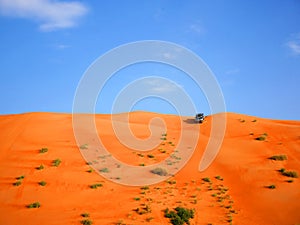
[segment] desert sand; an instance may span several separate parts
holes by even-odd
[[[142,153],[131,149],[119,142],[112,127],[110,115],[96,115],[95,119],[99,136],[105,146],[115,158],[133,166],[147,167],[167,158],[175,151],[180,138],[180,130],[184,125],[192,132],[199,132],[199,138],[193,156],[181,170],[166,181],[142,187],[117,184],[116,181],[122,181],[122,176],[114,178],[116,182],[106,179],[91,168],[102,163],[101,158],[90,162],[86,162],[77,144],[73,133],[71,114],[42,113],[31,113],[0,116],[0,224],[16,225],[55,224],[80,224],[84,220],[90,220],[94,224],[170,224],[169,219],[164,217],[164,209],[180,206],[195,210],[195,217],[189,222],[200,225],[215,224],[295,225],[300,223],[300,178],[285,177],[279,170],[283,168],[287,171],[296,171],[300,176],[300,121],[286,121],[265,119],[252,116],[230,113],[226,113],[227,123],[225,136],[218,155],[208,169],[202,172],[197,169],[210,136],[212,118],[219,115],[208,116],[203,124],[192,124],[192,118],[144,112],[133,112],[129,114],[130,127],[134,135],[141,139],[147,139],[151,134],[148,124],[155,117],[161,118],[166,125],[167,136],[162,136],[161,129],[152,133],[154,142],[159,144],[151,150]],[[121,114],[115,117],[117,126],[125,122],[125,116]],[[286,156],[286,160],[272,160],[268,157],[282,155]],[[28,208],[28,205],[35,202],[40,202],[40,208]],[[53,165],[55,159],[59,159],[60,165]],[[188,138],[183,145],[190,146]],[[90,187],[94,184],[99,184],[95,189]],[[41,148],[47,148],[46,152],[41,152]],[[255,140],[263,135],[263,140]],[[89,151],[89,144],[84,151]],[[85,212],[89,217],[82,217]],[[45,182],[43,187],[41,181]]]

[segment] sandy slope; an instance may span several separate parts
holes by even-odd
[[[117,159],[136,166],[143,164],[150,165],[165,159],[175,150],[180,138],[180,129],[184,127],[192,132],[200,132],[200,137],[193,156],[185,167],[168,182],[151,185],[143,190],[139,187],[130,187],[114,183],[103,178],[95,172],[88,172],[90,166],[84,160],[76,144],[72,128],[72,116],[68,114],[34,113],[0,116],[0,224],[79,224],[82,219],[81,213],[89,213],[89,218],[95,224],[169,224],[169,220],[164,218],[162,209],[180,206],[195,209],[196,213],[190,224],[230,224],[231,219],[233,224],[300,224],[300,178],[288,178],[278,172],[279,168],[300,172],[300,121],[279,121],[256,118],[250,116],[228,113],[226,135],[219,154],[211,166],[204,172],[198,172],[199,163],[210,135],[212,117],[208,117],[203,125],[191,124],[189,118],[141,112],[130,113],[130,127],[135,136],[145,140],[150,134],[148,123],[154,117],[160,117],[167,126],[167,140],[160,140],[162,133],[153,133],[153,142],[159,140],[159,145],[151,151],[142,153],[128,148],[120,143],[115,136],[110,121],[110,115],[97,115],[96,122],[99,134],[104,145]],[[275,161],[267,158],[279,154],[284,154],[289,158],[284,161]],[[37,201],[41,204],[40,208],[30,209],[25,206]],[[265,141],[258,141],[254,139],[264,133],[268,133]],[[18,176],[25,176],[20,186],[14,186]],[[125,116],[120,114],[116,125],[124,123]],[[60,159],[61,163],[57,168],[51,164],[56,159]],[[89,187],[97,182],[103,186],[95,189]],[[48,152],[40,154],[39,149],[44,147],[48,148]],[[211,183],[203,181],[203,177],[210,177]],[[274,190],[265,187],[272,184],[276,185]],[[47,182],[45,186],[38,185],[41,180]],[[95,164],[101,164],[101,159],[95,159]],[[185,140],[185,146],[189,146],[189,140]],[[41,170],[36,169],[41,165],[45,167]],[[215,179],[218,174],[223,180]]]

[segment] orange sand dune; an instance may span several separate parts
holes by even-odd
[[[169,180],[145,187],[132,187],[118,184],[104,178],[92,170],[81,154],[74,137],[72,125],[72,114],[39,113],[33,113],[0,116],[0,224],[29,224],[79,224],[86,219],[98,224],[170,224],[169,219],[164,218],[163,209],[181,206],[195,210],[195,217],[191,220],[191,224],[259,224],[263,225],[284,224],[300,224],[300,178],[290,178],[277,171],[284,167],[287,171],[296,171],[300,176],[300,121],[271,120],[236,114],[227,113],[227,127],[225,137],[219,153],[209,168],[203,172],[198,172],[199,163],[209,139],[212,119],[220,115],[208,116],[203,124],[193,124],[191,118],[143,112],[134,112],[129,114],[130,127],[136,138],[147,139],[151,134],[148,124],[155,117],[161,118],[166,124],[166,140],[161,140],[162,133],[152,133],[153,137],[158,139],[159,145],[146,152],[139,152],[122,145],[114,134],[110,115],[96,115],[96,122],[98,133],[103,143],[115,158],[135,166],[152,165],[166,158],[175,151],[180,138],[180,129],[185,128],[192,132],[200,132],[198,143],[192,157],[184,168]],[[126,117],[124,113],[115,117],[117,127],[124,123]],[[268,159],[275,155],[285,155],[287,160],[279,161]],[[40,202],[40,208],[27,208],[29,203]],[[52,165],[56,158],[62,162],[57,166]],[[40,148],[47,148],[48,152],[40,153]],[[265,140],[254,140],[264,134]],[[93,163],[101,164],[101,159],[95,159]],[[90,188],[94,184],[101,184],[98,188]],[[46,186],[39,185],[40,181],[46,181]],[[185,145],[189,147],[189,140],[183,140]],[[88,213],[89,217],[83,218],[82,213]],[[202,181],[206,176],[211,182]],[[270,185],[275,185],[274,189],[266,187]],[[18,180],[21,175],[25,177]],[[129,135],[124,133],[125,138]],[[157,123],[157,127],[162,123]]]

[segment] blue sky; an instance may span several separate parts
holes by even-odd
[[[84,73],[91,63],[111,49],[129,42],[145,40],[159,40],[173,42],[189,49],[201,57],[213,72],[222,89],[227,111],[275,119],[300,119],[300,94],[299,90],[300,76],[300,2],[296,0],[242,1],[233,0],[191,1],[86,1],[16,0],[0,0],[0,51],[1,101],[0,114],[5,114],[42,111],[49,112],[72,112],[72,105],[77,86]],[[184,73],[169,66],[152,63],[145,63],[126,68],[114,74],[100,94],[96,106],[96,113],[110,113],[112,105],[118,93],[129,83],[144,76],[159,76],[175,82],[187,92],[198,110],[210,114],[209,105],[202,91]],[[175,109],[167,102],[157,98],[147,98],[132,106],[131,110],[142,110],[166,113],[176,113]],[[169,94],[176,90],[171,84],[153,83]]]

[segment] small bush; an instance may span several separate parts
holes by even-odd
[[[253,120],[251,121],[253,122],[257,122],[257,120],[255,119]]]
[[[167,176],[168,174],[167,170],[163,168],[156,168],[150,171],[153,172],[151,173],[161,176]]]
[[[26,177],[23,175],[20,176],[15,179],[18,180],[14,183],[12,184],[15,186],[20,186],[22,184],[22,180]]]
[[[280,173],[284,173],[285,172],[285,168],[282,168],[278,170]]]
[[[270,189],[275,189],[277,187],[273,184],[266,187]]]
[[[148,154],[147,157],[150,158],[154,158],[155,156],[151,154]]]
[[[166,153],[166,150],[160,149],[160,151],[159,149],[160,153]]]
[[[229,216],[227,221],[231,223],[233,219],[232,220],[232,216]]]
[[[159,139],[163,140],[167,140],[167,138],[165,137]]]
[[[142,153],[138,153],[137,156],[141,157],[145,157],[144,156]]]
[[[155,219],[152,217],[147,217],[146,220],[146,222],[151,222],[151,220]]]
[[[291,179],[290,179],[286,181],[289,183],[291,183],[295,181]]]
[[[140,207],[133,210],[136,211],[137,214],[141,215],[149,213],[153,212],[152,211],[151,207],[148,205],[144,206],[146,207]]]
[[[80,146],[80,149],[85,150],[83,149],[88,149],[88,144],[84,144]]]
[[[109,171],[109,169],[107,168],[103,168],[99,170],[99,172],[104,173],[108,173]]]
[[[92,173],[94,171],[91,167],[88,171],[87,169],[87,172]]]
[[[101,187],[104,186],[100,183],[98,183],[90,185],[90,188],[95,189],[99,188],[97,187]]]
[[[202,179],[204,182],[211,182],[210,178],[206,177]]]
[[[149,190],[149,186],[144,186],[140,188],[142,189],[140,190]]]
[[[188,209],[180,207],[176,207],[175,210],[176,211],[169,211],[168,207],[164,212],[165,214],[163,215],[167,218],[170,218],[170,222],[174,225],[181,225],[185,224],[185,223],[189,225],[190,224],[189,220],[192,218],[194,218],[194,210],[192,209]]]
[[[145,166],[145,163],[140,163],[139,166]]]
[[[79,222],[83,225],[91,225],[94,223],[92,221],[88,219],[85,219]]]
[[[223,178],[222,177],[218,175],[219,176],[215,176],[216,179],[219,180],[223,181]]]
[[[140,197],[135,197],[134,199],[135,201],[139,201],[140,199]]]
[[[15,179],[20,180],[22,180],[26,177],[23,175],[20,176]]]
[[[176,180],[167,180],[166,182],[169,184],[176,184]]]
[[[23,183],[19,180],[14,183],[12,184],[15,186],[19,186]]]
[[[27,204],[27,208],[39,208],[41,206],[39,202],[36,202],[32,203],[28,205]]]
[[[280,161],[282,161],[287,160],[287,156],[285,155],[275,155],[268,158],[271,160]]]
[[[40,170],[44,169],[44,165],[41,164],[40,166],[35,169]]]
[[[296,171],[286,171],[282,172],[282,175],[289,177],[296,178],[298,178],[298,175]]]
[[[53,160],[52,164],[53,166],[58,167],[60,165],[61,161],[60,159],[57,159]]]
[[[256,138],[255,139],[255,140],[262,141],[266,140],[267,136],[267,133],[265,133],[260,136]]]
[[[126,224],[122,221],[124,220],[117,220],[119,221],[114,224],[117,225],[124,225]]]
[[[244,119],[240,119],[240,122],[244,123],[246,121]]]
[[[44,181],[40,181],[39,184],[41,186],[45,186],[47,183]]]
[[[87,218],[85,217],[89,217],[89,213],[82,213],[81,216]]]
[[[48,152],[48,148],[41,148],[39,152],[41,153],[45,153]]]

